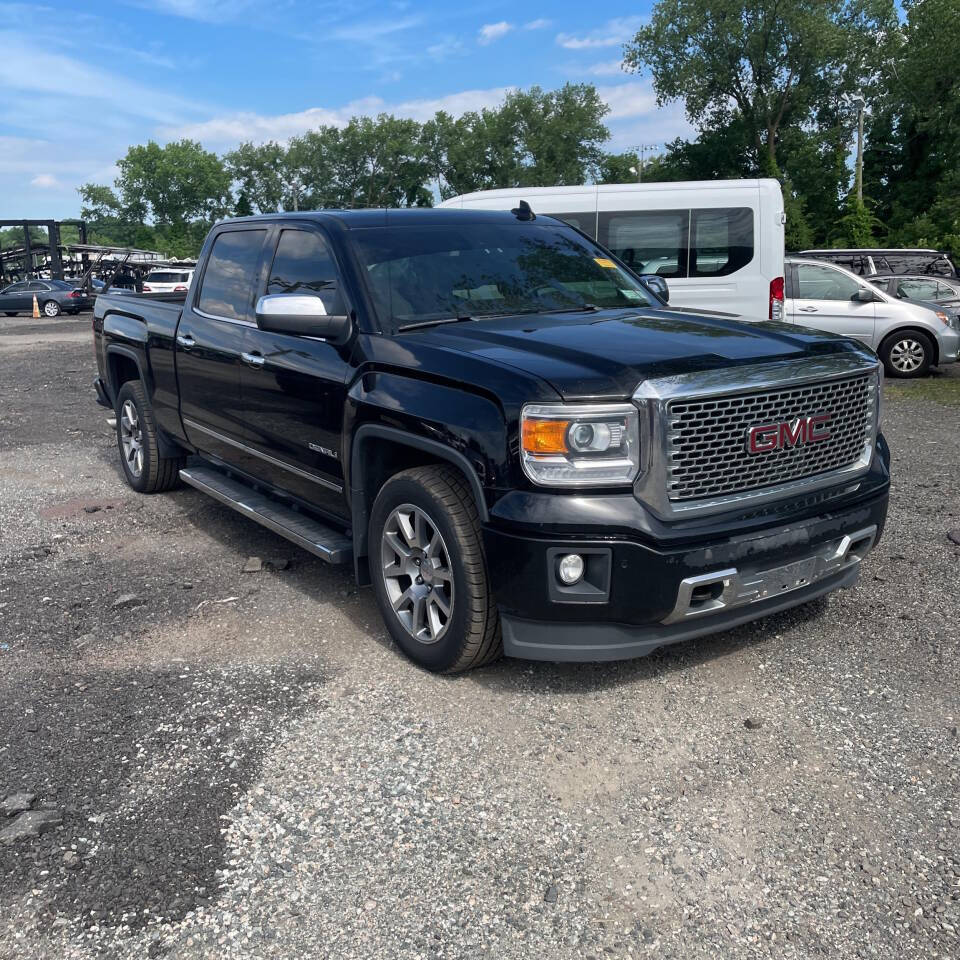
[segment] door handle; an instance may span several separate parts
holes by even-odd
[[[818,312],[818,308],[811,306],[804,306],[802,307],[798,307],[799,311],[809,313]]]
[[[242,361],[250,366],[258,369],[263,367],[265,363],[265,358],[261,355],[257,353],[249,353],[243,352],[241,355]]]
[[[182,335],[177,334],[176,341],[179,346],[186,350],[190,349],[195,345],[196,341],[190,334]]]

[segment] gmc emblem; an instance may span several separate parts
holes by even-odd
[[[832,416],[829,412],[797,419],[792,421],[760,425],[749,428],[747,432],[747,449],[752,454],[765,453],[819,442],[827,439],[832,435],[828,426]]]

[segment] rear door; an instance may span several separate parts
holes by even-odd
[[[791,296],[786,301],[786,312],[788,321],[858,339],[870,346],[874,346],[876,318],[875,303],[857,301],[852,298],[862,286],[856,279],[826,264],[796,263],[791,266]]]
[[[241,392],[253,455],[246,468],[258,477],[336,516],[347,516],[343,494],[342,431],[351,346],[338,347],[314,337],[264,331],[254,324],[245,329],[244,363],[241,374]],[[278,230],[265,288],[266,294],[313,294],[322,300],[327,314],[340,315],[348,313],[339,267],[323,232],[314,224],[284,226]]]
[[[221,230],[213,240],[197,293],[183,313],[177,330],[176,365],[181,417],[188,438],[197,448],[229,463],[241,464],[247,435],[244,425],[240,389],[240,373],[246,333],[254,323],[254,294],[258,283],[268,230],[246,226]]]

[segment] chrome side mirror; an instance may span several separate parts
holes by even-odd
[[[320,296],[301,294],[269,294],[259,298],[256,308],[256,320],[259,328],[267,331],[322,338],[335,345],[342,345],[349,340],[352,330],[351,316],[327,313],[325,304]]]
[[[661,276],[654,274],[643,274],[640,279],[646,287],[664,302],[669,303],[669,288],[666,280]]]

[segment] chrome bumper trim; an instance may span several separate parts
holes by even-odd
[[[857,566],[873,547],[877,536],[877,526],[873,525],[829,543],[807,557],[779,567],[756,571],[740,571],[734,567],[686,578],[681,582],[674,610],[660,622],[666,625],[706,616],[780,596],[811,585],[841,571]]]

